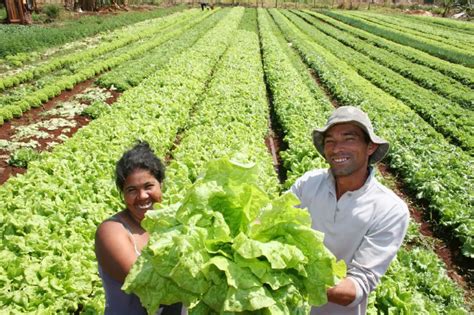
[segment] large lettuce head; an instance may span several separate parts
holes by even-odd
[[[343,261],[336,262],[335,257],[323,246],[323,234],[312,229],[310,216],[306,209],[297,208],[299,201],[293,194],[287,193],[273,199],[255,184],[258,178],[255,165],[241,164],[225,159],[210,161],[203,174],[187,192],[181,202],[148,212],[142,226],[151,234],[149,242],[126,279],[123,289],[128,293],[136,293],[150,314],[154,314],[161,304],[170,304],[181,302],[188,307],[189,314],[308,314],[312,305],[317,306],[327,302],[326,291],[345,275],[346,269]]]

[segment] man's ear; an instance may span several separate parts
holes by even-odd
[[[368,146],[368,150],[369,156],[373,154],[377,149],[379,145],[372,142],[369,142]]]

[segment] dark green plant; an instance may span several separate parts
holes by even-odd
[[[12,155],[8,161],[8,164],[12,166],[26,168],[30,162],[38,159],[40,155],[41,154],[37,151],[31,148],[22,148],[17,150],[16,150]]]
[[[51,22],[55,20],[60,17],[61,8],[59,5],[53,4],[46,4],[42,9],[42,11],[45,15],[46,13],[47,18],[46,22]]]

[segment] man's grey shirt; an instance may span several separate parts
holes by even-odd
[[[395,193],[378,182],[372,169],[366,182],[360,189],[344,193],[338,201],[336,195],[335,180],[331,172],[326,169],[319,169],[308,172],[296,181],[291,190],[299,199],[301,203],[300,207],[309,209],[312,219],[312,228],[325,233],[324,242],[325,246],[339,259],[343,259],[347,265],[347,276],[356,284],[357,298],[349,306],[340,306],[333,303],[329,303],[321,307],[313,308],[311,314],[366,314],[368,295],[374,289],[401,245],[408,226],[409,214],[407,206]]]

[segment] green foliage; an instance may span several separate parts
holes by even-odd
[[[420,236],[417,225],[412,223],[406,238],[409,250],[402,249],[398,255],[398,259],[394,261],[375,292],[369,298],[368,314],[466,314],[463,301],[463,294],[453,281],[448,278],[440,260],[433,253],[422,248],[431,247],[429,242]],[[285,108],[284,117],[292,116],[291,111],[292,107],[297,108],[298,102],[291,99],[302,94],[299,81],[291,69],[282,62],[284,55],[278,53],[278,45],[270,45],[270,30],[265,11],[261,10],[259,14],[259,26],[261,34],[265,70],[272,90],[274,94],[284,96],[283,101],[274,96],[273,101],[278,115],[279,103],[284,104],[284,99],[288,99],[288,103]],[[323,107],[312,107],[309,101],[304,108],[300,108],[298,117],[305,117],[313,112],[319,113],[324,111]],[[303,123],[300,121],[293,124],[283,124],[284,130],[288,133],[294,129],[298,130]],[[291,46],[303,50],[305,46],[295,37],[290,37]],[[291,154],[292,142],[289,142],[289,148],[280,156],[284,159]],[[319,123],[313,124],[309,123],[307,129],[313,126],[323,125],[327,116],[322,116]],[[310,164],[302,166],[299,170],[301,174],[313,168]],[[280,52],[289,46],[287,41],[280,41]],[[287,36],[291,29],[284,24],[279,24]],[[323,50],[316,50],[319,58],[328,58]],[[279,31],[273,24],[273,34],[278,35]],[[421,266],[430,266],[425,268],[414,267],[419,260]],[[298,165],[298,159],[294,159],[290,165]],[[275,21],[281,22],[279,17],[274,13]],[[282,84],[286,78],[290,82],[286,85]],[[435,280],[436,284],[432,285],[430,278]],[[348,75],[338,72],[339,77]],[[282,72],[278,78],[278,69]],[[318,122],[318,118],[311,118]],[[287,134],[285,139],[290,139]],[[292,56],[288,52],[286,56]],[[306,107],[308,112],[303,111]],[[443,288],[438,291],[436,288]],[[294,81],[294,85],[289,84]]]
[[[253,204],[270,199],[274,202],[279,186],[263,141],[267,131],[268,113],[263,72],[288,148],[281,156],[291,174],[286,184],[307,170],[325,165],[312,146],[309,134],[313,127],[323,125],[332,106],[307,74],[309,64],[332,96],[342,103],[354,103],[368,111],[378,131],[393,144],[390,161],[410,188],[431,205],[433,211],[446,210],[441,223],[456,227],[454,232],[464,243],[465,253],[472,253],[474,222],[464,215],[464,199],[469,200],[471,170],[461,166],[470,162],[470,158],[449,144],[407,108],[370,84],[320,46],[307,44],[312,40],[289,36],[295,29],[286,26],[277,15],[273,15],[289,39],[285,39],[264,10],[258,13],[264,70],[261,63],[259,42],[254,33],[241,30],[255,30],[255,12],[247,11],[241,20],[243,9],[227,10],[207,12],[210,16],[190,30],[180,30],[193,23],[170,24],[170,34],[140,48],[131,42],[122,42],[125,53],[102,58],[102,52],[95,55],[81,55],[84,59],[71,60],[74,64],[93,59],[96,65],[78,67],[68,79],[56,79],[15,103],[23,111],[60,93],[62,89],[124,63],[131,68],[143,68],[146,63],[153,69],[144,76],[128,74],[126,67],[117,67],[117,77],[128,78],[134,83],[104,115],[99,112],[107,106],[94,96],[90,96],[98,118],[51,152],[44,152],[40,161],[25,159],[29,169],[25,175],[12,177],[0,189],[1,210],[0,215],[0,284],[3,289],[0,301],[2,312],[9,314],[32,313],[77,313],[80,308],[86,314],[103,313],[104,298],[93,250],[94,231],[100,222],[122,206],[120,197],[114,187],[112,177],[114,164],[118,157],[139,138],[149,141],[160,157],[170,153],[173,161],[167,169],[164,204],[168,210],[162,218],[152,217],[154,227],[170,219],[176,209],[168,205],[181,200],[201,174],[206,161],[238,151],[247,151],[258,167],[256,174],[245,178],[257,177],[260,190],[251,185],[236,185],[227,191],[239,206],[245,196],[270,196],[250,200]],[[385,313],[428,314],[465,314],[462,304],[462,293],[445,275],[445,270],[433,253],[415,248],[412,243],[420,241],[415,225],[410,225],[409,248],[400,252],[376,292],[371,296],[369,314]],[[225,286],[239,285],[252,279],[235,270],[252,269],[254,263],[242,268],[241,263],[255,258],[240,259],[229,264],[225,255],[249,246],[262,253],[268,252],[263,246],[237,234],[230,247],[207,241],[188,229],[191,246],[172,243],[177,249],[186,251],[199,243],[201,249],[213,246],[222,256],[209,263],[205,273],[222,286],[205,297],[206,302],[216,307],[221,303]],[[359,35],[386,49],[451,76],[466,85],[472,84],[473,77],[461,67],[408,48],[404,49],[380,37],[346,28],[346,32]],[[0,80],[0,87],[8,88],[67,65],[56,59],[39,68],[29,69]],[[225,214],[224,218],[205,230],[247,230],[244,216]],[[226,209],[230,204],[217,197],[205,205],[213,209]],[[299,299],[298,290],[290,289],[278,296],[278,301],[288,301],[288,297]],[[187,199],[187,212],[179,217],[192,222],[193,200]],[[13,116],[10,106],[1,106],[0,121]],[[177,268],[176,276],[190,270],[186,261],[178,260],[184,268]],[[285,279],[276,277],[267,279],[270,287]],[[233,188],[243,186],[248,188],[238,197]],[[148,52],[152,53],[135,64],[131,60]],[[183,20],[197,22],[196,16],[182,15]],[[267,256],[266,265],[279,261],[273,257]],[[303,55],[307,64],[302,63],[293,48]],[[187,288],[191,287],[182,276],[177,278]],[[432,23],[450,28],[451,22],[441,25],[434,19]],[[296,209],[283,207],[285,215]],[[196,220],[191,223],[206,223],[205,211],[202,221]],[[12,145],[0,140],[0,148]],[[261,302],[274,303],[262,295]],[[282,230],[282,240],[291,234]],[[118,47],[103,45],[111,52]],[[178,147],[174,142],[180,130]],[[157,52],[162,48],[170,57]],[[186,294],[189,289],[180,289],[180,294]],[[158,66],[151,65],[154,56]],[[275,223],[274,212],[269,222]],[[219,217],[214,210],[212,219]],[[249,208],[241,207],[247,215]]]
[[[241,29],[256,33],[257,33],[257,22],[256,24],[257,16],[257,11],[255,10],[246,10],[239,26],[239,29]]]
[[[192,21],[185,21],[174,27],[175,31],[170,31],[162,40],[157,47],[152,48],[139,58],[123,64],[112,70],[102,75],[97,81],[101,87],[113,87],[120,91],[124,91],[138,85],[143,79],[152,74],[162,67],[173,55],[188,48],[193,44],[220,19],[228,12],[221,10],[215,13],[214,12],[207,12],[198,18],[193,18]],[[208,13],[214,13],[210,17]],[[171,37],[169,41],[164,40]]]
[[[474,93],[470,88],[448,76],[431,69],[426,65],[420,65],[415,60],[411,61],[393,51],[387,51],[386,47],[381,47],[372,43],[368,43],[358,36],[371,36],[362,30],[350,32],[353,28],[348,26],[343,30],[338,29],[342,23],[337,23],[337,21],[324,15],[312,12],[307,12],[311,14],[300,13],[296,13],[305,19],[310,23],[323,32],[331,37],[371,58],[375,62],[395,71],[427,89],[435,91],[454,102],[458,103],[465,108],[474,108]],[[424,99],[427,97],[439,103],[445,103],[447,99],[437,99],[431,96],[417,86],[416,87],[424,96],[419,95]],[[474,74],[470,68],[460,67],[467,77],[470,72]],[[321,23],[321,20],[335,26],[331,26],[325,23]],[[399,20],[400,24],[405,21]],[[412,86],[410,90],[415,89]],[[454,65],[450,64],[451,68]],[[404,52],[408,55],[410,53]]]
[[[5,121],[9,120],[13,118],[13,114],[10,108],[2,107],[0,107],[0,117]]]
[[[42,12],[47,16],[47,22],[52,22],[59,18],[61,12],[61,8],[59,5],[55,4],[47,4],[42,8]]]
[[[2,5],[0,5],[0,20],[2,20],[6,19],[7,15],[6,8]]]
[[[93,119],[94,119],[98,118],[107,113],[110,112],[111,108],[107,103],[99,101],[93,103],[87,107],[83,110],[82,115],[84,115],[88,116]]]
[[[415,247],[410,249],[401,249],[375,292],[375,301],[374,306],[380,312],[384,314],[388,314],[402,310],[406,313],[415,314],[457,314],[461,315],[468,314],[464,306],[463,292],[448,277],[442,263],[434,253],[430,250]]]
[[[39,152],[34,149],[30,148],[21,148],[13,152],[13,153],[8,161],[8,165],[9,164],[16,167],[27,168],[29,163],[32,161],[38,160],[40,156]]]
[[[13,116],[14,117],[16,118],[21,117],[21,116],[23,112],[22,108],[19,106],[12,106],[11,105],[10,110]]]
[[[472,51],[468,51],[430,39],[424,38],[391,28],[368,21],[355,16],[351,16],[345,13],[332,11],[325,11],[324,13],[330,16],[343,21],[351,25],[362,29],[389,40],[421,50],[445,60],[472,68],[474,65],[474,55]]]
[[[9,109],[11,112],[11,108],[15,107],[19,107],[24,112],[28,110],[32,107],[28,99],[24,99],[24,100],[19,101],[12,104],[9,104],[3,107],[6,109]],[[34,96],[33,98],[35,98]]]
[[[406,18],[402,15],[398,15],[394,14],[389,16],[377,13],[365,11],[360,11],[356,12],[351,12],[351,16],[359,17],[365,20],[388,28],[406,33],[422,39],[433,40],[442,44],[446,44],[464,50],[469,51],[473,43],[473,39],[470,37],[451,30],[446,30],[439,27],[432,27],[429,25],[414,22],[414,21]]]
[[[184,9],[184,6],[175,6],[171,7],[147,12],[131,12],[118,15],[102,16],[84,16],[77,20],[71,20],[65,21],[63,26],[59,27],[49,28],[34,26],[27,27],[15,25],[0,25],[0,53],[0,57],[4,57],[8,55],[14,55],[18,53],[34,51],[59,45],[99,33],[99,32],[110,31],[118,28],[145,20],[164,16]]]
[[[417,22],[422,22],[423,24],[435,26],[440,27],[440,26],[444,28],[452,31],[463,32],[469,34],[474,35],[474,27],[473,23],[469,23],[465,21],[463,21],[452,19],[442,19],[442,18],[426,16],[409,15],[404,17],[413,20]]]
[[[306,67],[302,66],[300,58],[293,54],[293,61],[290,57],[292,53],[282,35],[277,29],[273,30],[268,20],[268,13],[263,10],[258,10],[259,29],[261,40],[265,75],[271,92],[276,118],[285,132],[284,139],[289,147],[280,154],[287,172],[287,180],[285,184],[287,188],[300,176],[306,171],[314,168],[325,167],[325,161],[316,151],[312,143],[310,133],[314,125],[324,125],[327,116],[332,112],[332,107],[323,92],[315,87],[312,79],[305,75]],[[295,69],[294,65],[298,65],[302,68]]]
[[[382,49],[364,45],[363,41],[332,28],[324,25],[306,14],[298,14],[307,19],[311,24],[295,15],[285,12],[286,16],[302,30],[322,46],[339,58],[343,60],[357,70],[359,74],[383,90],[402,101],[409,106],[454,144],[463,148],[466,152],[474,154],[474,116],[471,111],[462,107],[456,103],[423,88],[402,75],[413,77],[429,88],[435,87],[439,90],[446,90],[446,95],[455,94],[462,94],[464,98],[462,104],[467,107],[474,106],[474,92],[454,80],[450,80],[437,72],[409,62],[399,57],[388,53]],[[402,73],[398,74],[387,68],[391,68]]]
[[[11,65],[16,66],[20,66],[24,63],[31,60],[36,57],[37,54],[33,53],[28,53],[24,52],[26,53],[20,53],[13,55],[9,55],[5,57],[5,60]]]
[[[119,48],[149,37],[150,40],[131,47],[122,54],[108,56],[100,61],[91,63],[86,66],[80,68],[72,74],[65,75],[44,85],[44,86],[29,93],[21,99],[13,102],[12,106],[31,107],[40,107],[45,97],[52,98],[58,95],[66,89],[70,90],[78,83],[95,76],[100,73],[108,70],[124,63],[129,60],[141,55],[168,40],[181,31],[179,27],[178,29],[170,32],[166,31],[174,26],[183,26],[178,23],[185,24],[200,12],[196,10],[191,10],[183,13],[179,13],[154,21],[141,23],[124,31],[118,31],[116,35],[123,35],[120,37],[104,43],[97,47],[70,55],[51,60],[31,69],[19,72],[15,75],[0,79],[4,86],[10,86],[18,84],[33,76],[39,76],[60,67],[70,64],[80,63]],[[184,20],[181,22],[176,22],[179,20]],[[159,36],[156,35],[161,32]]]

